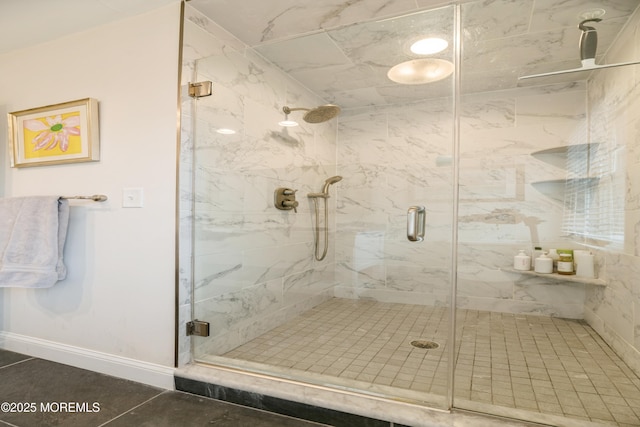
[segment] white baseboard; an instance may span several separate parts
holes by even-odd
[[[41,339],[7,332],[0,331],[0,349],[11,351],[68,365],[165,389],[174,390],[174,368],[109,354]]]

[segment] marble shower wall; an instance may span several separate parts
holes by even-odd
[[[336,262],[337,296],[349,298],[373,298],[380,301],[430,305],[449,305],[451,277],[452,177],[452,149],[453,111],[451,99],[447,100],[424,102],[398,107],[377,108],[351,111],[340,118],[338,133],[338,173],[344,177],[338,195]],[[425,241],[411,243],[407,238],[407,209],[415,204],[426,207]]]
[[[576,243],[561,237],[564,186],[547,182],[567,178],[567,171],[563,159],[550,159],[532,154],[543,150],[586,142],[586,86],[582,83],[566,83],[522,88],[467,96],[463,98],[461,122],[458,287],[458,307],[503,312],[546,315],[582,319],[586,285],[509,272],[514,256],[520,248],[531,254],[533,246],[545,248],[579,248]]]
[[[621,189],[624,199],[624,247],[615,250],[603,245],[600,251],[604,254],[607,277],[607,288],[588,288],[585,306],[585,319],[636,372],[640,372],[640,140],[640,65],[598,71],[589,82],[589,96],[590,130],[592,141],[600,144],[599,149],[611,154],[612,176],[608,179],[614,179],[619,176],[626,184],[626,189]],[[638,9],[602,63],[616,63],[640,59],[640,15]]]
[[[196,354],[222,354],[333,296],[334,271],[332,254],[321,262],[313,260],[312,204],[306,193],[320,191],[325,179],[336,174],[336,121],[313,125],[303,122],[301,113],[294,113],[289,117],[300,122],[300,127],[284,128],[276,124],[284,118],[281,107],[312,107],[326,103],[227,34],[211,21],[187,6],[184,72],[191,81],[212,80],[213,96],[193,100],[184,98],[183,131],[192,130],[196,140],[190,145],[188,135],[183,134],[182,183],[183,218],[182,232],[188,237],[192,220],[195,226],[193,271],[189,271],[187,259],[181,260],[181,293],[189,294],[187,287],[189,275],[194,276],[195,294],[180,301],[186,306],[194,298],[196,318],[210,323],[211,337],[207,339],[194,338]],[[298,212],[277,210],[274,206],[274,190],[280,186],[297,190]],[[190,194],[186,184],[191,182],[195,176],[194,217],[188,218]],[[192,253],[186,238],[181,243],[181,253]],[[236,134],[226,135],[215,132],[221,128],[235,129]],[[191,164],[191,156],[195,156],[195,172]],[[335,202],[331,200],[331,209],[335,210]]]
[[[534,244],[546,247],[577,247],[575,243],[559,238],[563,208],[561,194],[546,195],[534,188],[533,182],[566,178],[566,169],[531,156],[535,151],[585,142],[585,85],[573,83],[532,87],[467,96],[463,98],[461,118],[458,291],[458,306],[463,308],[578,318],[583,318],[584,285],[507,272],[518,249],[531,250]],[[340,119],[338,135],[338,172],[345,177],[339,193],[336,279],[339,283],[336,295],[344,297],[369,297],[384,301],[434,305],[445,305],[449,301],[452,212],[452,108],[450,100],[434,100],[406,106],[356,111]],[[413,243],[406,240],[406,209],[413,204],[426,206],[427,225],[425,242]]]

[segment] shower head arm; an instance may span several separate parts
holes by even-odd
[[[306,111],[310,111],[310,109],[308,108],[297,107],[295,108],[291,108],[287,106],[285,106],[283,107],[283,111],[285,114],[289,114],[293,111],[299,111],[301,110]]]
[[[584,32],[591,31],[595,31],[595,28],[590,26],[585,26],[584,24],[588,22],[600,22],[603,20],[600,18],[594,18],[590,19],[587,19],[580,22],[578,26],[580,30]]]

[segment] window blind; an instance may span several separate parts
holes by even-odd
[[[606,242],[617,246],[624,244],[624,211],[625,187],[624,148],[616,146],[611,141],[602,143],[580,144],[571,145],[567,147],[567,178],[565,189],[563,224],[563,232],[569,235]]]

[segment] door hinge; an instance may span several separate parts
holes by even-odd
[[[201,82],[189,83],[189,96],[196,98],[204,97],[212,95],[212,81],[203,81]]]
[[[209,337],[209,323],[207,322],[197,320],[193,320],[186,323],[186,335],[189,336],[193,335],[196,336]]]

